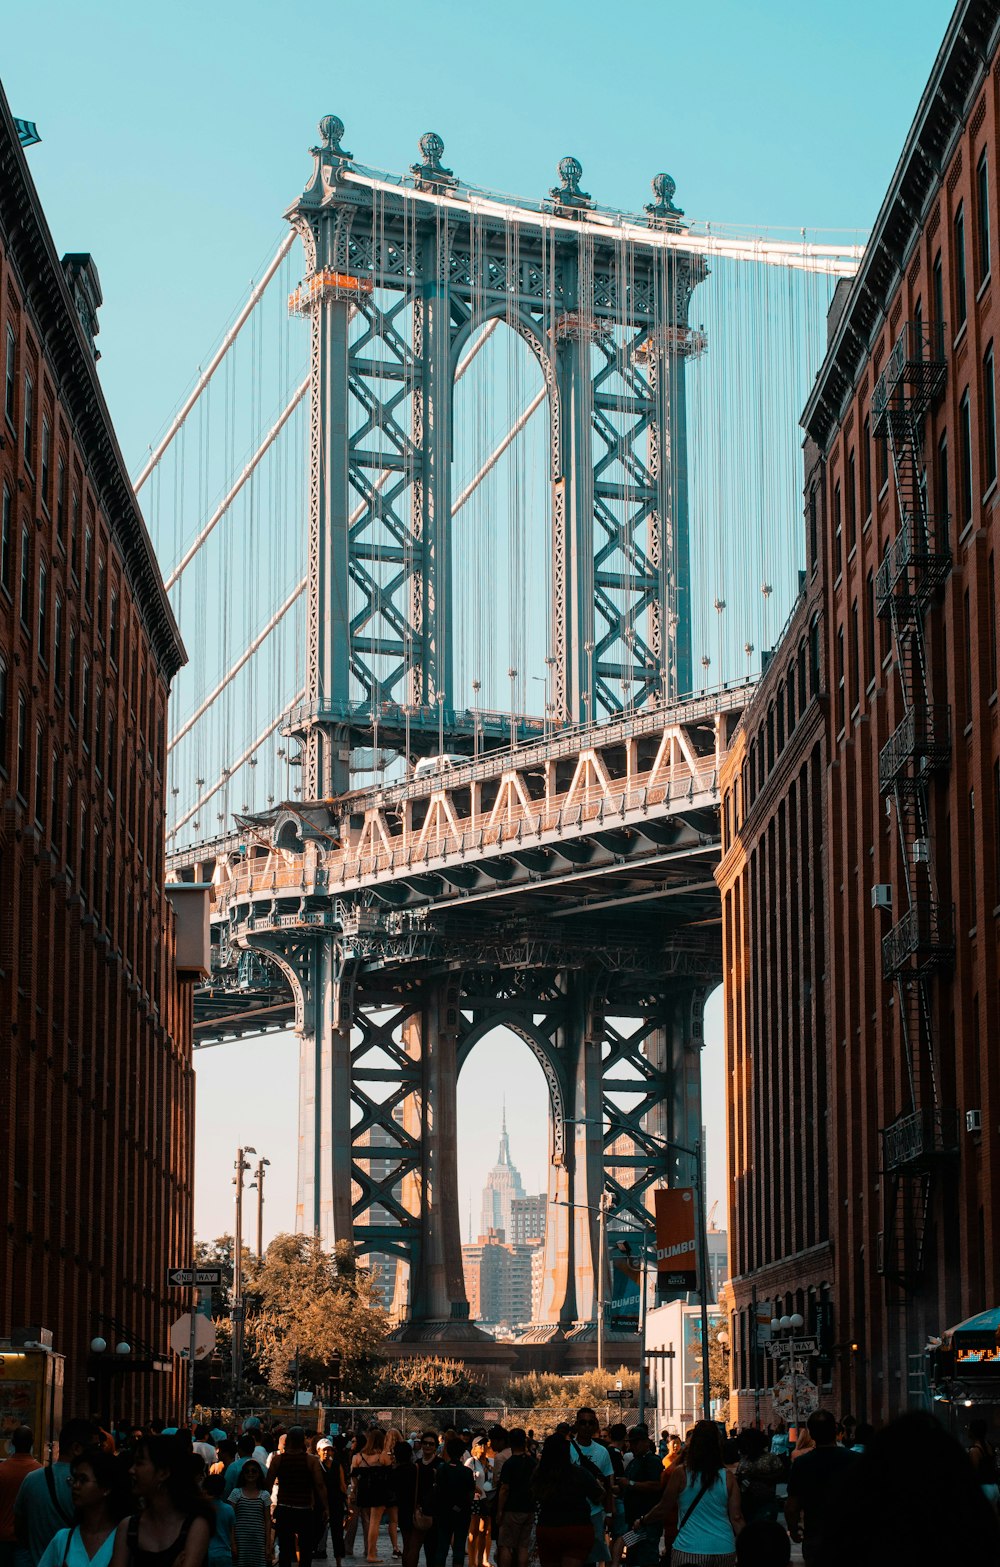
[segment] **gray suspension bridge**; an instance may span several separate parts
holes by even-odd
[[[688,306],[713,254],[849,276],[856,250],[694,235],[673,202],[673,180],[658,174],[643,218],[600,210],[580,187],[580,164],[564,157],[548,200],[532,204],[473,190],[443,166],[440,137],[421,137],[421,160],[404,179],[362,168],[344,149],[341,121],[325,117],[310,183],[287,215],[293,231],[137,481],[146,483],[297,235],[305,250],[306,276],[289,303],[311,323],[310,372],[263,445],[266,450],[298,404],[309,398],[308,572],[240,659],[250,660],[294,600],[306,598],[305,686],[245,754],[278,729],[300,751],[301,797],[237,817],[220,836],[171,853],[174,878],[213,883],[213,975],[195,1001],[199,1045],[293,1027],[299,1038],[298,1226],[391,1266],[402,1337],[460,1342],[474,1336],[462,1277],[456,1146],[457,1074],[478,1039],[501,1025],[521,1037],[539,1060],[550,1091],[550,1172],[541,1319],[553,1339],[591,1331],[597,1296],[597,1206],[612,1191],[611,1235],[648,1222],[652,1187],[693,1179],[690,1158],[667,1148],[698,1143],[701,1131],[700,1054],[705,993],[722,976],[717,888],[719,768],[752,687],[747,683],[692,696],[685,364],[705,348]],[[454,516],[536,411],[547,415],[550,590],[545,717],[461,709],[454,701]],[[521,338],[541,372],[542,388],[471,483],[453,496],[453,388],[498,322]],[[368,746],[404,757],[401,779],[352,790],[352,758]],[[255,453],[169,579],[172,585],[218,523],[261,456]],[[221,682],[174,737],[176,746],[224,689]]]

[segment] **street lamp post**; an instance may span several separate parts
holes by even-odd
[[[444,716],[445,694],[443,691],[439,691],[436,698],[439,712],[439,754],[444,755]]]
[[[473,724],[474,760],[478,760],[479,752],[479,726],[480,722],[479,695],[482,682],[477,678],[472,681],[472,688],[474,695]]]
[[[236,1188],[235,1209],[234,1266],[232,1317],[232,1366],[234,1407],[238,1412],[242,1375],[244,1305],[242,1291],[242,1213],[244,1186],[244,1176],[251,1167],[245,1155],[256,1154],[256,1149],[250,1146],[240,1146],[237,1151],[233,1184]]]
[[[511,666],[508,670],[508,677],[511,683],[510,712],[511,750],[515,749],[515,734],[516,722],[515,718],[516,698],[516,682],[519,670]]]
[[[771,1323],[772,1336],[780,1338],[784,1336],[788,1341],[786,1352],[788,1356],[788,1370],[792,1385],[793,1421],[797,1433],[799,1426],[797,1372],[795,1368],[795,1356],[793,1352],[790,1336],[801,1330],[804,1325],[804,1318],[800,1313],[796,1312],[790,1315],[772,1318]]]
[[[257,1243],[256,1247],[258,1262],[262,1261],[263,1255],[263,1219],[265,1170],[270,1166],[270,1162],[267,1158],[259,1157],[254,1180],[248,1189],[257,1192]]]

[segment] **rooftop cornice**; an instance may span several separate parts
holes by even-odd
[[[186,653],[167,595],[151,541],[124,462],[97,373],[91,344],[86,339],[17,134],[5,94],[0,84],[0,230],[41,337],[41,347],[49,361],[57,383],[57,394],[73,421],[91,477],[123,556],[138,608],[164,675],[169,681],[186,661]]]
[[[844,402],[855,387],[892,296],[901,281],[910,243],[926,218],[930,202],[939,189],[957,135],[967,119],[1000,40],[1000,17],[995,0],[958,0],[858,270],[801,419],[802,426],[826,452],[840,422]]]

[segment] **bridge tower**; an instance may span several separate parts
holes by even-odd
[[[476,333],[498,318],[520,336],[537,362],[546,388],[552,598],[548,641],[555,715],[562,724],[597,723],[660,708],[692,690],[684,361],[700,347],[687,310],[705,263],[687,251],[671,178],[658,175],[642,222],[595,208],[575,158],[561,159],[558,184],[541,203],[515,203],[459,184],[434,133],[420,138],[421,160],[402,183],[363,169],[343,147],[343,123],[326,115],[309,185],[287,215],[304,244],[307,272],[290,305],[311,321],[311,391],[306,697],[285,728],[301,744],[302,805],[277,811],[266,827],[271,852],[302,868],[298,888],[273,889],[267,917],[240,915],[240,941],[281,968],[294,994],[300,1046],[299,1227],[398,1261],[397,1302],[415,1336],[470,1334],[460,1252],[456,1140],[456,1076],[477,1039],[502,1024],[524,1039],[541,1063],[549,1087],[551,1171],[542,1316],[557,1334],[595,1317],[598,1206],[607,1187],[615,1199],[615,1224],[648,1223],[650,1188],[662,1177],[691,1179],[661,1140],[698,1141],[701,1123],[698,1059],[704,992],[720,966],[716,936],[673,944],[659,913],[630,914],[620,932],[581,904],[567,924],[488,911],[477,921],[435,917],[436,888],[472,888],[478,872],[466,868],[338,894],[329,857],[363,838],[393,831],[379,801],[348,801],[351,749],[373,741],[412,753],[473,750],[473,727],[455,699],[452,451],[454,382]],[[683,822],[618,832],[617,856],[705,853],[711,838],[691,810]],[[507,863],[539,874],[589,865],[595,843],[517,850]],[[638,773],[642,743],[622,733],[619,765]],[[578,787],[553,761],[545,789]],[[494,785],[471,781],[471,820]],[[573,759],[607,781],[617,765]],[[531,789],[511,773],[499,790]]]

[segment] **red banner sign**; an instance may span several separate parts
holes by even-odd
[[[693,1188],[656,1189],[654,1195],[658,1278],[661,1285],[692,1291],[697,1289],[697,1259],[696,1226],[697,1205]]]

